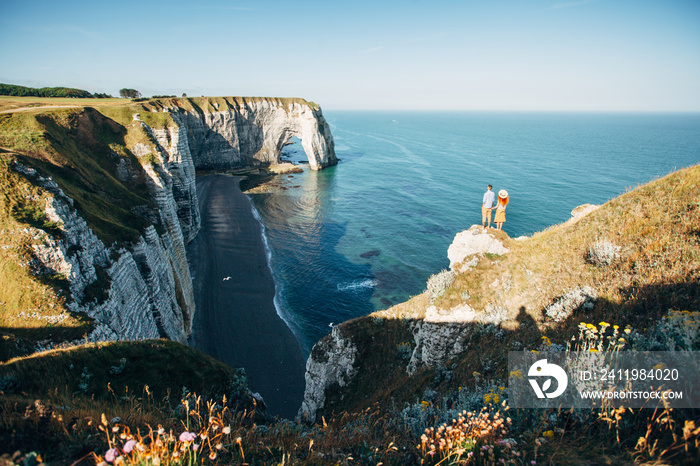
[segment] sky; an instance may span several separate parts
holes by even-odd
[[[320,104],[324,109],[361,110],[630,111],[700,111],[700,1],[662,0],[403,0],[287,1],[247,0],[154,1],[0,0],[0,82],[34,87],[67,86],[118,96],[120,88],[138,89],[144,96],[164,94],[302,97]]]

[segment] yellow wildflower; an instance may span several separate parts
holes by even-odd
[[[523,375],[521,370],[519,368],[518,370],[510,372],[510,377],[519,378],[523,378]]]
[[[599,351],[595,348],[591,348],[590,350],[589,348],[589,352],[592,352],[596,353]]]
[[[549,430],[542,433],[542,436],[548,439],[549,439],[553,438],[555,434],[554,433],[552,430]]]

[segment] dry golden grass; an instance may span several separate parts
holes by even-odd
[[[523,309],[537,322],[543,322],[543,309],[569,290],[589,285],[597,290],[599,301],[610,304],[605,310],[614,312],[611,306],[623,306],[633,295],[645,299],[638,293],[668,286],[697,285],[700,272],[700,166],[693,166],[633,190],[607,203],[578,221],[555,225],[523,241],[505,239],[504,244],[511,252],[499,257],[493,256],[481,258],[476,268],[457,277],[451,289],[435,304],[447,310],[465,302],[476,309],[484,309],[488,303],[501,303],[507,307],[512,319]],[[597,267],[586,260],[587,248],[602,237],[621,247],[621,258],[608,267]],[[670,309],[654,309],[651,317],[657,317]],[[696,296],[687,305],[697,306]],[[462,298],[465,291],[471,298]]]

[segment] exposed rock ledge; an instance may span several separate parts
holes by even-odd
[[[502,242],[489,233],[489,231],[478,225],[473,225],[468,229],[457,234],[448,249],[447,255],[450,262],[450,269],[455,270],[456,265],[461,273],[467,269],[476,265],[465,261],[467,258],[488,253],[502,255],[508,253],[509,249],[505,248]]]
[[[351,340],[343,337],[340,327],[334,327],[330,334],[315,345],[307,361],[306,368],[306,385],[303,403],[299,412],[299,417],[310,422],[315,421],[318,411],[325,405],[326,391],[335,386],[345,386],[352,378],[356,372],[354,365],[357,352],[357,348]]]

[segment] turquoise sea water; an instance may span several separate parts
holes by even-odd
[[[456,233],[481,221],[480,203],[487,184],[509,191],[510,198],[504,230],[512,237],[527,235],[568,219],[573,208],[583,203],[602,203],[634,187],[675,170],[700,162],[700,114],[591,114],[324,112],[333,132],[339,164],[324,171],[282,176],[285,185],[269,194],[250,195],[263,226],[277,289],[276,303],[280,314],[291,327],[307,353],[316,341],[329,332],[331,325],[399,303],[423,291],[429,276],[450,265],[445,254]],[[294,161],[307,159],[299,143],[287,147],[285,156]]]

